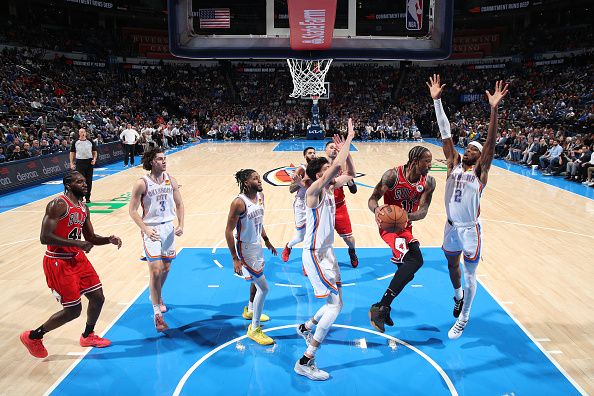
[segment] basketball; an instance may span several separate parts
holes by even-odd
[[[408,216],[406,211],[400,207],[396,205],[388,205],[379,211],[377,215],[381,221],[380,225],[383,230],[390,232],[399,232],[403,230],[406,226],[408,222]]]

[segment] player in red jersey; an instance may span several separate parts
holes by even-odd
[[[355,268],[358,266],[358,258],[355,249],[355,239],[352,233],[352,228],[350,219],[346,204],[345,196],[343,187],[334,189],[335,202],[336,206],[335,229],[336,231],[348,246],[348,251],[352,267]],[[330,165],[338,155],[339,149],[333,141],[326,142],[325,152],[330,161]],[[352,179],[346,185],[351,193],[355,194],[358,188]]]
[[[426,217],[435,187],[435,179],[427,174],[431,168],[432,157],[431,153],[427,148],[420,146],[415,146],[408,153],[409,160],[405,165],[390,169],[386,171],[377,185],[368,201],[368,207],[374,214],[379,227],[381,223],[377,213],[386,205],[396,205],[402,207],[408,214],[409,222],[404,230],[398,233],[389,232],[379,229],[382,238],[392,250],[392,256],[391,261],[396,264],[398,268],[380,302],[373,304],[369,312],[370,321],[372,326],[382,333],[385,331],[384,324],[392,326],[393,322],[390,316],[391,304],[394,299],[413,278],[415,274],[423,264],[423,259],[418,240],[412,234],[412,221],[417,221]],[[384,205],[379,206],[378,201],[383,195]]]
[[[79,172],[73,171],[66,174],[63,179],[65,193],[51,201],[47,206],[42,225],[40,240],[42,244],[47,245],[43,265],[47,283],[54,296],[63,306],[62,310],[54,314],[44,323],[35,330],[27,330],[20,334],[20,339],[33,357],[42,358],[48,357],[48,353],[42,342],[44,334],[61,326],[80,316],[82,310],[81,295],[85,295],[89,301],[86,326],[79,340],[80,345],[84,347],[108,347],[111,342],[94,334],[94,327],[101,311],[104,300],[101,282],[95,270],[85,255],[96,245],[114,244],[121,248],[122,241],[116,236],[103,237],[94,233],[88,208],[82,202],[87,192],[85,177]]]

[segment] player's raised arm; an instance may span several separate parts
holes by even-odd
[[[308,196],[318,196],[324,187],[330,183],[340,172],[344,166],[349,153],[351,143],[354,136],[354,128],[350,128],[346,139],[339,153],[331,165],[321,178],[312,183],[312,185],[308,188],[307,193]],[[350,118],[348,122],[352,124],[352,120]]]
[[[486,92],[491,110],[487,137],[479,160],[477,172],[483,184],[487,183],[488,174],[494,155],[495,144],[497,132],[498,120],[498,106],[501,101],[507,94],[509,85],[500,80],[495,85],[495,90],[492,96],[488,90]]]
[[[434,101],[434,106],[438,125],[442,139],[442,148],[447,161],[448,168],[448,172],[456,165],[460,162],[460,156],[455,149],[451,135],[451,130],[450,123],[444,111],[441,101],[441,97],[443,89],[446,85],[440,83],[440,74],[434,74],[426,84]]]

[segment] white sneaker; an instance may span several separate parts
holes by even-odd
[[[301,336],[305,341],[307,346],[309,346],[310,345],[313,338],[313,334],[312,334],[311,330],[307,330],[303,332],[300,330],[300,326],[297,326],[296,329],[297,334]]]
[[[316,381],[322,381],[326,380],[330,377],[328,373],[324,371],[317,368],[314,361],[316,359],[312,358],[306,365],[301,365],[299,360],[295,363],[294,370],[297,374],[308,377],[310,379]]]
[[[460,318],[456,320],[456,321],[452,327],[448,332],[448,338],[451,339],[459,339],[462,334],[468,322],[467,320],[461,320]]]

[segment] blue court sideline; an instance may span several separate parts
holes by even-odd
[[[277,342],[272,347],[261,346],[244,337],[248,323],[240,315],[248,297],[248,283],[233,274],[228,249],[186,248],[181,251],[173,267],[165,288],[164,299],[171,310],[164,316],[171,329],[165,334],[157,334],[153,326],[148,291],[144,290],[107,333],[113,344],[109,349],[92,349],[53,391],[54,395],[74,394],[95,395],[115,394],[188,395],[295,395],[311,394],[322,395],[418,394],[437,395],[457,394],[462,395],[572,395],[580,393],[484,289],[479,285],[471,320],[462,338],[453,342],[447,338],[447,330],[453,324],[451,286],[442,253],[439,248],[424,248],[425,265],[394,303],[392,316],[396,324],[383,335],[372,330],[366,317],[369,306],[378,300],[388,284],[396,267],[388,262],[389,251],[379,248],[358,249],[360,264],[356,270],[342,264],[344,308],[317,356],[317,366],[330,372],[331,378],[325,382],[313,382],[294,373],[293,366],[305,349],[305,342],[295,333],[294,326],[309,317],[324,302],[313,298],[310,282],[301,274],[301,249],[294,249],[288,264],[266,252],[266,275],[271,288],[264,309],[272,318],[264,327]],[[340,263],[349,263],[346,249],[336,249]],[[141,262],[128,264],[145,266]]]
[[[52,195],[63,192],[62,177],[41,183],[42,184],[31,186],[0,195],[0,213],[8,211],[41,199],[44,199]],[[123,164],[123,160],[95,168],[93,175],[93,182],[116,173],[126,170]],[[196,142],[173,148],[167,150],[166,154],[169,155],[201,143],[202,142]],[[135,159],[136,166],[141,165],[141,156],[136,155]]]
[[[325,139],[323,140],[292,140],[280,141],[275,147],[272,151],[294,151],[301,152],[307,147],[312,147],[318,152],[324,152],[325,146],[331,139]],[[350,150],[352,152],[358,151],[355,146],[351,143]]]
[[[498,167],[509,171],[532,179],[582,196],[590,199],[594,199],[594,188],[582,185],[583,184],[564,180],[564,178],[559,176],[544,176],[541,171],[532,169],[524,166],[499,159],[494,159],[492,164]],[[440,140],[436,139],[426,139],[427,142],[441,147],[442,145]],[[462,154],[465,150],[455,145],[458,152]]]

